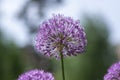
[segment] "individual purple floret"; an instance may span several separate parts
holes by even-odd
[[[35,69],[37,70],[32,70],[25,73],[19,76],[20,77],[16,80],[55,80],[52,74],[47,72],[42,71],[44,70],[39,70]]]
[[[104,80],[120,80],[120,61],[114,64],[108,69],[108,73],[104,76]]]
[[[66,17],[63,15],[59,14],[57,15],[53,15],[53,17],[49,19],[48,20],[43,22],[40,26],[40,29],[39,29],[36,37],[35,46],[39,52],[43,53],[45,55],[49,56],[53,56],[57,58],[61,57],[60,56],[60,52],[61,54],[62,52],[63,56],[71,56],[79,54],[84,52],[85,50],[85,48],[87,44],[86,35],[84,31],[84,30],[83,26],[82,28],[79,21],[78,20],[74,20],[70,17]]]

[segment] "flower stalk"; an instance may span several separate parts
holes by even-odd
[[[63,55],[64,54],[60,53],[61,57],[61,61],[62,73],[63,80],[65,80],[65,76],[64,67],[64,62]]]

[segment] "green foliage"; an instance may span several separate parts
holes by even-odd
[[[13,45],[12,44],[6,47],[5,45],[0,44],[0,79],[3,80],[16,80],[16,79],[21,72],[23,72],[24,66],[23,65],[23,61],[22,63],[20,57],[21,59],[21,57],[19,49]]]

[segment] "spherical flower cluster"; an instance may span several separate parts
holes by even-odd
[[[44,70],[39,70],[35,69],[37,70],[32,70],[25,73],[20,76],[19,77],[17,80],[54,80],[54,78],[52,74],[47,72],[42,71]]]
[[[104,76],[104,80],[120,80],[120,61],[114,64],[108,69],[108,73]]]
[[[61,52],[63,55],[64,56],[71,56],[79,54],[84,52],[85,50],[85,48],[87,44],[86,35],[84,31],[84,30],[83,26],[82,28],[79,21],[78,20],[74,20],[70,17],[66,17],[63,15],[59,14],[57,15],[53,15],[53,17],[49,19],[46,21],[45,21],[41,24],[37,34],[35,42],[35,46],[39,52],[43,53],[45,55],[49,56],[53,56],[57,58],[59,58]]]

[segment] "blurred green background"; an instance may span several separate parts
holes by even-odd
[[[46,7],[47,7],[51,8],[60,6],[65,2],[62,0],[27,0],[27,2],[25,2],[23,7],[18,11],[17,12],[16,16],[15,16],[18,20],[23,21],[29,31],[28,36],[29,42],[23,46],[19,46],[14,40],[10,39],[9,38],[9,34],[7,34],[8,36],[6,36],[4,31],[0,28],[0,80],[16,80],[20,74],[21,74],[26,71],[33,69],[43,69],[46,71],[52,72],[55,77],[55,80],[62,80],[61,73],[61,65],[59,60],[57,61],[53,58],[48,58],[36,52],[33,45],[34,42],[32,42],[38,28],[38,22],[34,20],[35,15],[31,16],[28,15],[28,12],[32,12],[32,11],[28,9],[33,5],[38,6],[33,9],[36,9],[37,7],[37,18],[41,20],[37,20],[40,22],[46,18]],[[113,45],[109,42],[109,38],[110,32],[108,28],[109,26],[106,20],[102,15],[98,14],[94,14],[84,13],[81,19],[78,15],[78,19],[80,19],[81,23],[85,28],[85,31],[87,35],[88,43],[87,47],[86,48],[86,52],[77,56],[73,57],[69,57],[65,58],[65,72],[66,80],[103,80],[103,77],[106,73],[109,66],[116,61],[118,61],[119,57],[116,51],[117,45]],[[2,17],[4,14],[1,9],[0,14],[1,19],[0,27],[4,27],[4,25],[2,25]],[[0,0],[1,3],[4,0]],[[4,5],[3,3],[0,4]]]

